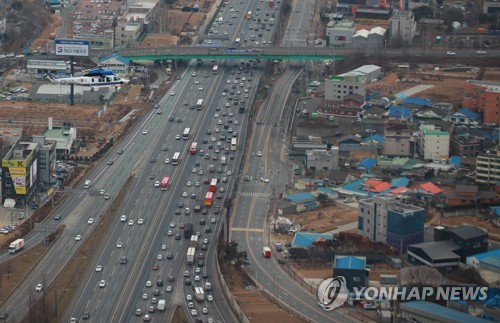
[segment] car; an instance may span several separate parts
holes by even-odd
[[[447,51],[446,54],[448,56],[454,56],[457,54],[455,52],[451,51]]]
[[[200,277],[198,276],[199,275],[195,276],[194,280],[196,281],[194,282],[199,282],[200,281]]]
[[[95,269],[96,272],[102,272],[103,267],[101,265],[97,265]]]
[[[268,178],[262,177],[260,179],[262,182],[269,183],[270,181]]]
[[[191,213],[191,212],[190,208],[186,208],[184,212],[185,215],[190,215]]]
[[[154,306],[150,306],[148,309],[149,314],[150,313],[154,313],[155,311],[155,307]]]
[[[173,231],[172,230],[168,230],[167,234],[168,236],[172,236],[173,235]]]
[[[186,286],[190,286],[191,284],[191,279],[190,278],[186,278],[185,280],[185,284]]]
[[[212,217],[210,221],[212,224],[216,223],[216,218],[214,217]]]
[[[87,312],[85,312],[82,316],[82,318],[81,316],[82,320],[88,320],[90,318],[90,314]]]
[[[203,91],[205,89],[201,86],[197,89],[199,89],[199,91]]]
[[[160,187],[160,181],[155,181],[154,186],[155,187]]]
[[[164,244],[161,246],[161,250],[165,251],[166,249],[167,251],[167,246],[168,245]]]
[[[207,250],[208,249],[207,245],[202,245],[200,249],[203,250]]]
[[[227,176],[231,176],[232,175],[232,171],[228,170],[226,173]]]
[[[187,197],[187,192],[183,192],[182,195],[182,197]]]
[[[94,223],[94,219],[93,218],[89,218],[87,222],[89,224],[93,224]]]
[[[209,242],[208,238],[204,238],[203,240],[203,244],[205,244],[205,245],[209,243]]]
[[[128,226],[133,226],[134,224],[134,220],[129,220],[128,222]]]
[[[173,289],[172,286],[168,285],[165,290],[167,292],[172,292]]]
[[[208,314],[208,309],[205,307],[202,308],[202,313],[204,314]]]
[[[104,288],[106,285],[106,281],[105,280],[101,280],[99,283],[99,286],[100,288]]]
[[[176,225],[175,222],[170,222],[169,225],[170,228],[175,228]]]
[[[200,185],[200,183],[199,182],[195,182],[195,187],[199,187]]]
[[[207,295],[207,301],[208,301],[212,302],[213,300],[213,296],[211,295]]]
[[[159,265],[158,264],[154,264],[156,265],[153,265],[152,270],[157,271],[159,269]]]
[[[120,218],[120,222],[125,222],[126,220],[126,215],[122,215]]]
[[[148,133],[148,130],[146,129],[144,130],[143,130],[142,134],[145,135],[149,134]]]
[[[163,258],[162,254],[158,254],[157,256],[157,260],[162,260]]]
[[[149,315],[147,314],[143,317],[143,321],[146,322],[150,322],[151,319]]]
[[[191,199],[196,199],[196,194],[194,193],[191,194]]]
[[[137,222],[138,225],[143,225],[144,224],[144,220],[141,218],[139,218]]]
[[[137,308],[135,312],[136,317],[137,316],[141,316],[142,314],[142,309],[138,308]]]
[[[195,269],[195,273],[198,274],[202,273],[201,272],[201,268],[197,267]]]
[[[239,124],[238,120],[234,120],[233,123],[233,124],[238,125]],[[237,133],[233,133],[233,137],[235,134]]]
[[[111,199],[110,198],[110,194],[109,193],[105,193],[104,195],[104,199],[107,200]]]
[[[188,302],[188,308],[194,308],[194,306],[193,302]]]
[[[107,163],[107,165],[113,165],[113,160],[108,160]]]
[[[482,50],[479,50],[475,52],[477,53],[475,54],[479,55],[483,55],[487,54],[487,52]]]
[[[260,151],[257,152],[257,157],[262,157],[262,152]]]
[[[180,202],[178,205],[179,208],[184,208],[184,203]],[[187,192],[186,195],[187,197]]]
[[[223,123],[222,120],[218,120],[217,124],[220,125],[224,124]]]
[[[198,263],[198,267],[203,267],[204,265],[204,260],[199,260]]]
[[[217,168],[217,173],[222,173],[222,168],[218,167],[220,168]]]
[[[193,316],[197,316],[197,311],[194,309],[191,310],[191,315]]]
[[[211,228],[210,227],[206,227],[205,229],[205,233],[211,233]]]
[[[178,133],[175,137],[175,140],[180,140],[181,137]]]
[[[122,242],[117,242],[116,247],[118,248],[122,248],[123,244]]]
[[[60,220],[61,219],[61,215],[59,214],[57,214],[54,218],[54,220]]]
[[[171,91],[170,94],[170,96],[175,96],[175,91]]]
[[[81,235],[76,235],[75,238],[76,241],[80,241],[82,237]]]
[[[180,240],[181,238],[181,236],[178,232],[175,236],[175,240]]]
[[[119,155],[123,154],[124,150],[123,149],[119,149],[117,152],[117,154],[121,154]]]
[[[173,259],[173,253],[172,252],[168,252],[166,258],[170,260],[171,259]]]
[[[147,293],[143,293],[142,298],[143,300],[147,300],[148,298],[148,294]]]
[[[40,283],[36,285],[35,290],[35,291],[40,292],[41,292],[43,288],[43,284]]]
[[[169,164],[170,163],[170,159],[168,158],[166,158],[165,161],[166,164]]]

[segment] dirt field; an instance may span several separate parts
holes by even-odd
[[[304,226],[307,231],[311,231],[321,233],[336,229],[340,226],[357,221],[358,212],[354,210],[345,208],[338,206],[332,206],[319,210],[302,213],[294,216],[296,222]]]
[[[222,273],[227,277],[231,277],[231,279],[226,280],[230,290],[233,295],[245,314],[251,322],[270,322],[284,322],[293,323],[306,322],[285,310],[284,310],[268,298],[266,294],[257,290],[247,290],[242,283],[244,279],[243,275],[232,266],[224,263],[221,266]]]
[[[465,224],[473,225],[487,229],[490,234],[497,236],[496,239],[497,241],[500,237],[500,229],[489,222],[473,216],[456,216],[454,217],[447,217],[441,218],[441,225],[455,226],[459,226]],[[439,225],[440,216],[436,216],[426,223],[428,225]]]

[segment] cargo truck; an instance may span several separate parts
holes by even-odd
[[[268,247],[264,247],[263,250],[263,254],[265,258],[270,258],[271,256],[271,249]]]
[[[9,245],[9,253],[13,254],[20,250],[24,247],[24,239],[18,239],[14,241]]]
[[[166,302],[165,299],[160,299],[158,302],[158,303],[157,307],[158,311],[163,311],[165,310],[165,306]]]
[[[210,172],[214,172],[215,170],[215,165],[209,165],[208,170]]]
[[[186,257],[187,263],[188,265],[192,265],[194,262],[195,252],[195,248],[188,248],[187,255],[187,259]]]
[[[197,302],[203,302],[204,300],[204,292],[202,288],[200,287],[195,287],[195,298]]]

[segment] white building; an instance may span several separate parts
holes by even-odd
[[[314,170],[333,170],[338,169],[339,147],[332,147],[331,150],[319,149],[307,150],[306,152],[307,164],[307,168]]]
[[[450,135],[448,131],[441,130],[440,128],[435,125],[431,124],[420,124],[420,130],[421,134],[420,136],[419,147],[420,153],[424,160],[441,159],[448,159],[449,157]]]
[[[349,72],[344,74],[333,76],[331,76],[325,80],[325,100],[339,101],[343,101],[346,96],[353,94],[359,94],[364,98],[366,95],[366,78],[364,75],[356,74],[352,74]]]
[[[333,22],[329,23],[326,30],[326,34],[329,46],[338,47],[350,47],[355,32],[355,28],[353,27],[354,21],[341,21],[339,22]]]
[[[361,75],[365,77],[367,83],[378,80],[383,78],[383,74],[382,69],[381,67],[376,65],[371,64],[369,65],[364,65],[357,68],[349,72],[350,75]]]
[[[48,123],[48,128],[44,131],[43,135],[47,141],[56,141],[56,153],[59,155],[68,155],[71,153],[71,149],[76,138],[76,128],[70,125],[68,125],[61,127],[54,127],[53,124],[52,118],[49,118]]]
[[[403,10],[397,10],[393,15],[390,20],[389,28],[390,30],[390,36],[391,42],[394,42],[400,40],[406,45],[412,45],[412,40],[415,35],[416,31],[416,22],[413,14],[411,11]]]
[[[37,78],[41,78],[45,76],[49,72],[58,76],[62,76],[70,74],[70,65],[68,61],[39,60],[37,59],[28,59],[27,62],[27,68],[28,74],[36,77]]]
[[[367,48],[372,49],[383,48],[385,45],[386,33],[386,29],[379,27],[374,27],[369,31],[365,29],[361,29],[355,32],[352,39],[352,43],[351,48],[360,48],[365,49]]]

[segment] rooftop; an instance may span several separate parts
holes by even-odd
[[[420,249],[426,254],[434,261],[439,260],[455,259],[460,260],[460,256],[453,251],[462,248],[451,240],[445,240],[443,241],[432,241],[411,245],[410,244],[409,249],[414,248]]]
[[[332,234],[327,234],[307,233],[300,232],[296,233],[292,242],[292,246],[308,248],[309,247],[311,247],[316,239],[320,238],[331,239],[333,238]]]
[[[444,322],[459,322],[478,323],[482,323],[491,322],[491,321],[469,315],[466,313],[462,312],[452,309],[433,303],[425,301],[412,301],[408,302],[404,302],[400,304],[401,310],[405,311],[409,311],[415,313],[421,313],[433,318],[435,321]]]
[[[346,256],[336,255],[335,257],[334,264],[333,268],[344,269],[365,269],[366,263],[366,257],[350,256]]]
[[[455,228],[448,230],[454,233],[461,238],[465,240],[466,240],[479,237],[486,235],[488,233],[479,228],[475,226],[464,226],[466,225]]]

